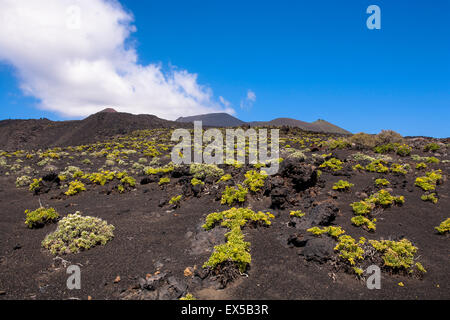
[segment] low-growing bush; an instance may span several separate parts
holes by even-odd
[[[296,217],[300,218],[304,216],[306,214],[300,210],[295,210],[297,211],[290,211],[290,216],[292,217]]]
[[[27,186],[31,185],[32,179],[30,176],[24,175],[20,177],[17,177],[16,182],[16,186],[17,188]]]
[[[182,195],[177,195],[179,196],[175,196],[170,199],[169,204],[176,205],[178,205],[182,197]]]
[[[425,201],[429,201],[435,204],[438,202],[438,199],[435,193],[431,193],[431,194],[422,195],[421,198],[421,200]]]
[[[383,240],[379,241],[375,240],[369,240],[370,244],[378,251],[382,253],[382,258],[384,262],[385,266],[394,269],[410,269],[414,262],[414,256],[417,251],[417,247],[413,246],[411,242],[407,239],[403,239],[399,241]]]
[[[65,193],[65,195],[72,196],[78,193],[86,190],[85,186],[81,181],[75,180],[76,181],[71,181],[69,184],[69,188]]]
[[[233,187],[226,186],[226,188],[222,195],[221,202],[221,204],[226,204],[230,206],[232,205],[236,202],[241,202],[239,203],[245,202],[248,191],[248,189],[239,184],[237,187],[237,189]]]
[[[245,178],[244,184],[245,184],[249,187],[251,191],[255,192],[260,191],[263,186],[264,186],[264,182],[268,175],[264,173],[260,173],[254,170],[251,170],[245,173]]]
[[[390,182],[386,179],[376,179],[375,181],[375,185],[378,186],[386,186],[390,184]]]
[[[160,185],[166,184],[170,183],[170,178],[166,177],[164,177],[160,179],[158,183]]]
[[[368,229],[367,230],[371,231],[375,231],[376,229],[376,219],[371,220],[361,215],[357,215],[357,216],[351,218],[351,221],[354,225],[359,226],[363,226]]]
[[[198,185],[201,184],[199,185],[204,185],[204,182],[196,178],[192,178],[191,180],[191,184],[194,186]]]
[[[247,208],[232,208],[222,212],[215,212],[208,215],[206,219],[206,223],[203,226],[204,229],[209,230],[213,228],[217,223],[221,222],[221,225],[231,230],[225,235],[227,240],[225,244],[219,245],[214,247],[214,250],[208,261],[202,267],[216,268],[219,265],[225,262],[230,262],[235,263],[241,272],[245,272],[246,268],[251,262],[251,256],[249,252],[250,243],[244,241],[244,236],[241,229],[243,227],[250,221],[258,223],[260,222],[267,226],[271,224],[271,219],[275,218],[271,213],[257,212],[257,213]]]
[[[415,185],[421,188],[422,190],[427,191],[431,191],[435,190],[437,184],[442,178],[442,171],[440,170],[434,171],[429,172],[426,173],[426,176],[416,178]]]
[[[42,182],[42,178],[38,178],[40,179],[33,179],[33,182],[29,185],[29,189],[30,191],[34,191],[40,187],[40,183]]]
[[[47,208],[41,207],[33,211],[27,210],[25,210],[26,217],[25,224],[30,228],[38,228],[50,223],[56,222],[58,220],[59,216],[59,215],[54,208]]]
[[[231,174],[226,174],[222,176],[217,182],[217,183],[224,182],[225,182],[232,179],[232,178]]]
[[[439,150],[440,150],[440,145],[439,145],[436,143],[429,143],[431,144],[427,144],[424,148],[424,151],[427,152],[435,152]]]
[[[450,232],[450,218],[449,218],[444,221],[437,227],[434,228],[441,234],[445,234]]]
[[[101,219],[88,216],[82,216],[80,212],[76,212],[75,214],[70,214],[60,220],[58,223],[57,229],[52,233],[48,234],[42,242],[42,246],[50,251],[53,255],[62,254],[77,253],[83,250],[87,250],[97,245],[104,245],[114,237],[113,232],[115,228],[111,225]]]
[[[332,170],[333,171],[338,171],[343,169],[343,162],[340,160],[335,158],[331,158],[320,165],[320,168],[327,168]]]
[[[215,178],[221,177],[224,173],[224,171],[215,165],[213,164],[202,164],[194,163],[190,165],[190,172],[194,177],[199,179],[203,179],[206,177],[217,177]]]
[[[347,181],[341,180],[340,180],[334,184],[332,188],[334,190],[342,191],[346,191],[351,190],[349,189],[355,185]]]

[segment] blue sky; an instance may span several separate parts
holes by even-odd
[[[233,1],[151,1],[121,0],[121,4],[128,13],[132,14],[137,31],[127,38],[126,45],[135,48],[139,65],[161,63],[162,70],[170,70],[172,65],[196,75],[198,83],[211,89],[215,100],[223,96],[235,111],[235,115],[245,121],[268,120],[278,117],[289,117],[307,121],[325,119],[353,132],[377,133],[382,129],[392,129],[404,135],[423,135],[449,138],[450,100],[450,1],[379,1]],[[46,117],[57,120],[70,118],[59,113],[39,108],[40,98],[31,96],[25,96],[20,88],[21,81],[16,67],[7,62],[0,64],[0,118],[27,118]],[[366,26],[366,7],[376,3],[381,9],[381,30],[369,30]],[[242,109],[240,104],[250,90],[257,96],[251,107]]]

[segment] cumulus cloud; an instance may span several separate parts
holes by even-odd
[[[234,113],[226,99],[215,100],[211,89],[198,83],[196,74],[173,67],[167,72],[163,72],[160,64],[140,65],[135,48],[129,44],[129,37],[135,30],[132,13],[128,12],[115,0],[0,0],[0,60],[13,65],[16,69],[20,80],[21,88],[25,94],[38,98],[42,109],[54,111],[68,117],[89,115],[107,107],[112,107],[121,112],[154,114],[167,119],[174,119],[178,117],[213,112],[223,112]]]
[[[249,89],[245,98],[241,100],[240,105],[241,109],[246,109],[248,110],[252,108],[256,100],[256,95],[253,91]]]

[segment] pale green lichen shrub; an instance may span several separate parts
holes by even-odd
[[[24,175],[20,177],[17,177],[16,182],[16,187],[18,188],[31,185],[32,179],[30,176]]]
[[[114,226],[107,224],[107,222],[99,218],[87,216],[82,216],[80,212],[76,212],[75,214],[70,214],[59,221],[57,228],[53,233],[48,234],[42,242],[42,246],[50,251],[53,255],[62,254],[77,253],[83,250],[87,250],[97,245],[104,245],[114,237],[113,232],[115,228]]]
[[[224,171],[215,165],[213,164],[194,163],[190,165],[190,172],[194,177],[195,178],[199,179],[203,179],[206,177],[217,177],[215,178],[221,177],[224,173]]]

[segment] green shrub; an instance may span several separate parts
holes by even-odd
[[[71,196],[76,194],[82,191],[86,191],[85,185],[80,181],[76,180],[75,181],[71,181],[69,185],[69,189],[65,192],[65,195]]]
[[[385,154],[390,152],[394,152],[396,150],[396,146],[394,144],[391,143],[387,144],[378,146],[373,149],[375,153]]]
[[[219,265],[227,261],[235,263],[241,272],[245,271],[247,267],[251,262],[251,256],[249,252],[250,243],[244,241],[244,236],[241,229],[244,226],[250,221],[257,222],[261,222],[266,225],[270,225],[272,221],[269,221],[275,217],[270,213],[266,213],[260,212],[256,213],[250,209],[246,208],[232,208],[222,212],[216,212],[209,214],[206,218],[206,222],[203,226],[204,229],[209,230],[213,228],[220,221],[222,226],[231,230],[225,235],[227,240],[225,244],[219,245],[214,247],[214,250],[208,261],[202,266],[205,267],[215,268]]]
[[[75,214],[70,214],[59,221],[55,232],[48,234],[42,242],[42,246],[50,251],[54,255],[60,254],[77,253],[83,250],[87,250],[97,245],[104,245],[113,238],[114,226],[106,224],[107,222],[95,217],[81,216],[80,212],[76,212]]]
[[[361,215],[357,215],[357,216],[351,218],[351,222],[355,225],[358,226],[362,226],[366,227],[369,231],[375,231],[376,229],[376,219],[371,220]]]
[[[449,218],[444,221],[437,227],[434,228],[441,234],[444,234],[450,232],[450,218]]]
[[[395,164],[392,164],[390,169],[391,171],[391,172],[400,174],[405,175],[408,173],[408,169],[410,168],[409,164],[404,164],[404,165],[393,163]]]
[[[226,174],[222,176],[217,182],[217,183],[224,182],[225,182],[232,179],[232,178],[231,174]]]
[[[264,186],[264,182],[268,175],[264,173],[260,173],[254,170],[249,171],[245,173],[245,178],[246,178],[244,182],[247,186],[249,186],[250,190],[254,192],[260,191],[263,186]]]
[[[366,170],[370,172],[385,173],[389,171],[389,168],[384,165],[388,163],[387,162],[383,160],[379,159],[372,162],[365,167]]]
[[[435,193],[433,193],[426,195],[422,195],[421,198],[423,201],[429,201],[435,204],[438,202],[438,198],[437,198]]]
[[[386,179],[376,179],[375,181],[375,185],[378,186],[386,186],[390,184],[390,182]]]
[[[295,210],[297,211],[290,211],[290,216],[293,217],[297,217],[299,218],[304,216],[306,214],[304,213],[300,210]]]
[[[435,164],[439,164],[440,162],[440,160],[435,157],[428,157],[426,160],[427,163]]]
[[[360,202],[355,202],[351,204],[350,205],[356,215],[365,215],[370,213],[375,206],[370,202],[366,201],[358,201]]]
[[[402,145],[397,146],[396,151],[397,154],[403,157],[408,156],[411,154],[412,148],[409,146],[405,144],[400,144]]]
[[[27,210],[25,210],[26,217],[25,224],[30,228],[36,228],[44,226],[45,224],[52,223],[57,221],[59,217],[59,215],[54,208],[45,208],[41,207],[33,211]]]
[[[415,185],[421,188],[422,190],[427,191],[431,191],[435,190],[437,184],[442,178],[442,171],[440,170],[434,171],[429,172],[426,173],[426,176],[416,178]]]
[[[365,243],[365,239],[361,237],[358,243],[355,239],[348,235],[343,235],[338,238],[338,242],[334,249],[334,250],[339,252],[339,256],[343,259],[347,261],[353,266],[355,265],[357,260],[364,260],[364,254],[365,254],[364,250],[361,246]]]
[[[338,159],[334,158],[332,158],[320,165],[320,168],[328,168],[332,170],[333,171],[338,171],[342,169],[343,169],[343,162]]]
[[[238,185],[237,188],[226,186],[226,188],[222,195],[221,202],[221,204],[227,204],[230,206],[235,202],[245,202],[248,191],[249,190],[241,185]]]
[[[158,183],[160,185],[166,184],[170,183],[170,178],[166,177],[162,177],[162,179],[161,177]]]
[[[198,185],[201,184],[199,185],[204,185],[204,182],[196,178],[192,178],[191,180],[191,184],[194,186]]]
[[[178,205],[182,197],[182,195],[180,195],[172,197],[170,201],[169,200],[169,204],[176,205]]]
[[[427,167],[428,166],[424,163],[422,162],[418,164],[417,163],[416,168],[417,170],[426,169]]]
[[[352,186],[353,188],[354,184],[347,182],[349,181],[339,180],[340,181],[336,182],[332,188],[333,190],[344,191],[348,191]]]
[[[145,167],[144,169],[144,173],[147,175],[153,175],[163,173],[163,174],[168,173],[174,170],[174,166],[171,164],[164,165],[166,166],[156,168],[152,167]]]
[[[345,233],[345,230],[344,230],[340,227],[329,226],[322,229],[318,227],[313,227],[309,229],[307,229],[307,232],[310,232],[317,236],[319,236],[326,233],[327,234],[332,237],[337,239],[340,236]]]
[[[441,146],[436,143],[429,143],[431,144],[427,144],[424,148],[424,151],[427,152],[432,151],[430,152],[435,152],[439,150]]]
[[[329,147],[327,148],[331,150],[338,149],[344,149],[350,146],[350,144],[347,139],[343,138],[339,138],[337,139],[331,139],[323,143],[324,146]]]
[[[413,246],[411,242],[407,239],[403,239],[399,241],[381,240],[382,241],[370,240],[369,242],[375,249],[383,254],[382,258],[384,262],[385,266],[389,267],[393,269],[410,269],[414,262],[414,256],[417,251],[417,247]]]
[[[29,186],[29,190],[32,191],[33,191],[40,187],[40,182],[42,182],[42,178],[38,178],[40,179],[33,179],[33,181]]]

